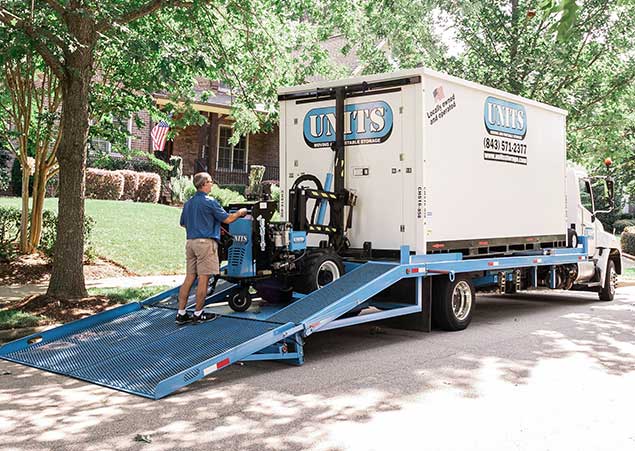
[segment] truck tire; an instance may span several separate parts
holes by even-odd
[[[602,301],[613,301],[615,295],[617,284],[617,274],[614,261],[611,259],[609,259],[607,265],[605,276],[604,285],[601,289],[599,293],[599,299]]]
[[[577,248],[579,243],[578,235],[577,235],[576,231],[572,229],[568,229],[567,234],[567,247],[572,248]]]
[[[433,279],[432,306],[432,317],[434,325],[442,330],[451,331],[465,330],[471,321],[475,305],[475,289],[473,284],[469,278],[458,274],[453,282],[448,279],[443,277]]]
[[[331,251],[319,250],[306,256],[303,263],[301,274],[295,276],[293,280],[294,290],[301,293],[308,294],[318,289],[339,278],[344,272],[344,267],[341,259],[338,255]]]

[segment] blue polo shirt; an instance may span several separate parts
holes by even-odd
[[[180,225],[186,228],[187,234],[187,239],[210,238],[220,240],[220,225],[229,215],[216,200],[207,196],[203,191],[197,191],[193,197],[184,204],[180,220]]]

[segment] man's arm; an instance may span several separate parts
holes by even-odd
[[[221,221],[224,222],[222,223],[229,224],[240,218],[245,216],[248,212],[246,208],[242,208],[237,211],[228,215],[225,220]]]

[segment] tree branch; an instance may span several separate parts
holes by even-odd
[[[27,35],[32,41],[35,48],[49,66],[61,81],[65,78],[62,62],[58,59],[47,45],[40,40],[40,37],[43,36],[63,51],[66,47],[65,43],[59,38],[51,33],[47,30],[39,28],[35,28],[26,21],[20,18],[3,7],[0,11],[0,21],[10,28],[17,29]]]
[[[46,3],[61,16],[64,16],[65,12],[66,12],[63,6],[56,0],[45,0]]]
[[[181,0],[150,0],[138,8],[107,20],[98,21],[95,32],[102,33],[112,28],[114,23],[121,24],[126,24],[140,18],[150,14],[158,10],[166,7],[193,6],[192,3]]]

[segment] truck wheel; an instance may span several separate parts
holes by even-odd
[[[575,230],[571,229],[568,229],[567,234],[567,246],[570,248],[577,248],[579,243],[578,236]]]
[[[294,278],[294,289],[299,292],[307,294],[318,289],[339,278],[345,272],[341,258],[333,252],[326,251],[318,251],[306,257],[302,269],[302,273]]]
[[[618,276],[615,268],[615,264],[613,260],[609,260],[607,264],[606,272],[605,276],[604,287],[600,289],[599,296],[600,301],[611,301],[614,299],[617,286],[617,282]]]
[[[465,276],[457,276],[453,282],[448,279],[444,278],[433,281],[432,318],[435,325],[443,330],[450,331],[457,331],[465,329],[471,321],[475,305],[475,289],[470,279]]]
[[[247,290],[242,290],[230,297],[228,303],[233,310],[237,312],[243,312],[247,310],[251,305],[251,296]]]

